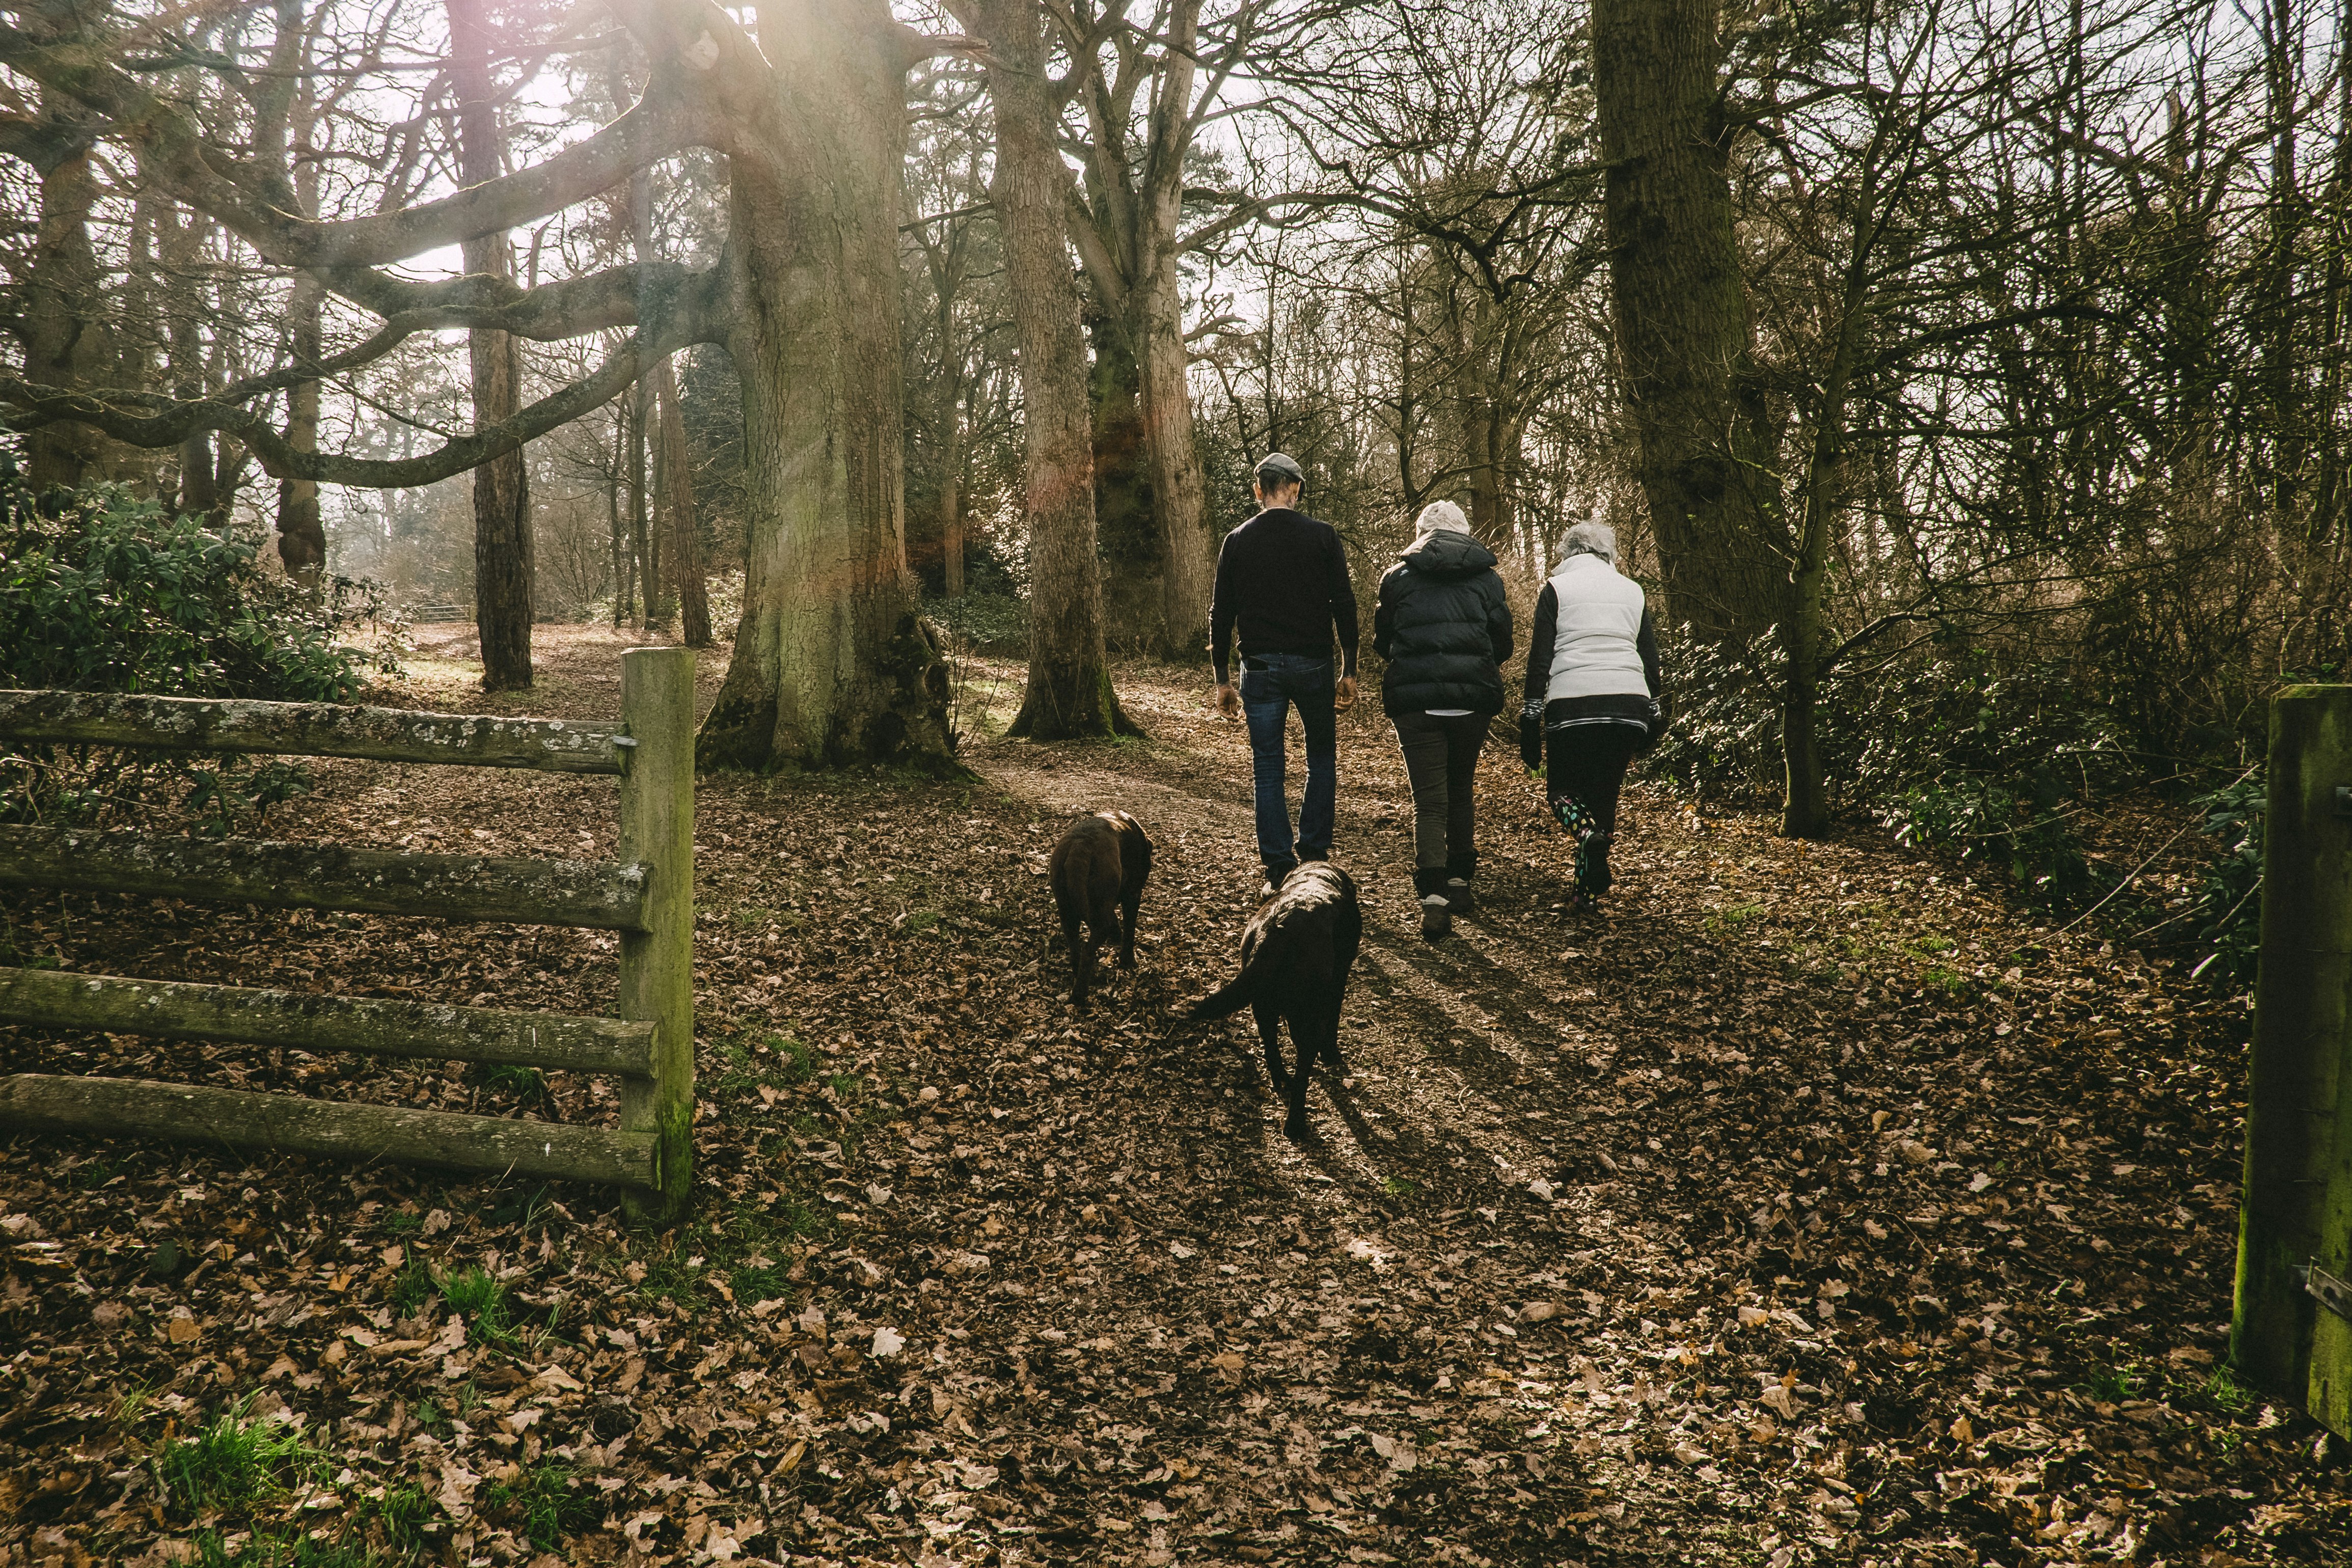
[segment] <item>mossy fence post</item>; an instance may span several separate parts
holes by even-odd
[[[2300,1406],[2337,1435],[2352,1436],[2352,1108],[2342,1100],[2352,1073],[2352,685],[2289,687],[2273,700],[2271,712],[2259,965],[2231,1346],[2234,1366],[2251,1385]]]
[[[683,1215],[690,1189],[695,1084],[692,1003],[694,716],[695,653],[685,648],[635,649],[622,655],[623,720],[630,739],[620,784],[619,859],[652,867],[640,926],[621,936],[620,1009],[623,1018],[655,1024],[655,1059],[651,1076],[622,1078],[621,1129],[656,1135],[656,1186],[625,1193],[624,1208],[634,1221],[666,1224]]]

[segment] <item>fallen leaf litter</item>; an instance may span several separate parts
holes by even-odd
[[[1244,746],[1181,671],[1127,666],[1121,693],[1155,737],[1139,747],[977,746],[978,784],[707,777],[699,798],[698,1218],[666,1238],[625,1234],[607,1194],[136,1145],[17,1136],[0,1150],[0,1563],[187,1562],[195,1531],[307,1529],[380,1542],[404,1496],[436,1561],[531,1561],[530,1489],[551,1487],[577,1560],[731,1562],[1807,1562],[2343,1561],[2347,1481],[2314,1427],[2217,1377],[2229,1302],[2245,1009],[2159,967],[2042,931],[1996,894],[1861,834],[1811,846],[1637,787],[1607,919],[1562,922],[1559,844],[1499,747],[1483,768],[1484,907],[1435,948],[1413,935],[1409,797],[1373,703],[1344,719],[1339,856],[1363,881],[1370,925],[1335,1074],[1316,1083],[1313,1144],[1289,1147],[1244,1028],[1178,1025],[1174,1004],[1216,983],[1253,890]],[[586,1010],[610,1005],[613,943],[593,934],[215,909],[71,895],[19,901],[9,939],[74,969]],[[339,1057],[0,1030],[12,1070],[114,1072],[526,1116],[609,1118],[610,1084]],[[609,783],[322,763],[299,832],[394,844],[463,835],[511,854],[611,852]],[[1074,1019],[1041,873],[1066,817],[1108,803],[1133,810],[1161,842],[1134,970]],[[235,1400],[294,1426],[328,1460],[317,1481],[211,1516],[169,1503],[151,1464]],[[457,641],[429,643],[398,703],[595,718],[617,705],[612,634],[546,628],[541,688],[515,702],[467,692]],[[453,1310],[447,1281],[478,1269],[499,1319]],[[1019,670],[980,662],[970,673],[1005,707]]]

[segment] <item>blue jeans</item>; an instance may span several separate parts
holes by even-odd
[[[1276,653],[1245,658],[1238,686],[1253,751],[1255,826],[1260,858],[1270,878],[1276,880],[1296,867],[1299,858],[1328,859],[1333,834],[1337,783],[1333,664],[1329,658]],[[1295,704],[1298,707],[1306,741],[1307,778],[1295,848],[1286,793],[1286,734],[1288,708]]]

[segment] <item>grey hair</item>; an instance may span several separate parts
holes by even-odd
[[[1562,547],[1561,564],[1579,555],[1595,555],[1613,566],[1617,558],[1617,547],[1613,528],[1599,521],[1584,521],[1572,526],[1567,532]]]
[[[1415,526],[1417,538],[1425,538],[1437,530],[1449,530],[1466,534],[1471,532],[1470,525],[1460,507],[1452,501],[1438,500],[1423,507],[1417,517]]]

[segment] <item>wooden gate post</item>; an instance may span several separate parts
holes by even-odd
[[[2352,685],[2289,687],[2272,702],[2258,978],[2231,1347],[2236,1368],[2254,1387],[2301,1406],[2336,1433],[2352,1436],[2352,1295],[2339,1283],[2352,1274],[2352,1107],[2342,1103],[2352,1071]]]
[[[630,739],[620,784],[619,860],[650,867],[641,930],[622,934],[620,965],[620,1016],[656,1024],[652,1077],[622,1079],[620,1124],[624,1132],[651,1132],[656,1139],[655,1187],[624,1194],[625,1213],[634,1221],[665,1225],[683,1217],[690,1193],[695,1061],[692,1012],[694,706],[695,653],[688,648],[629,650],[622,658],[622,716]]]

